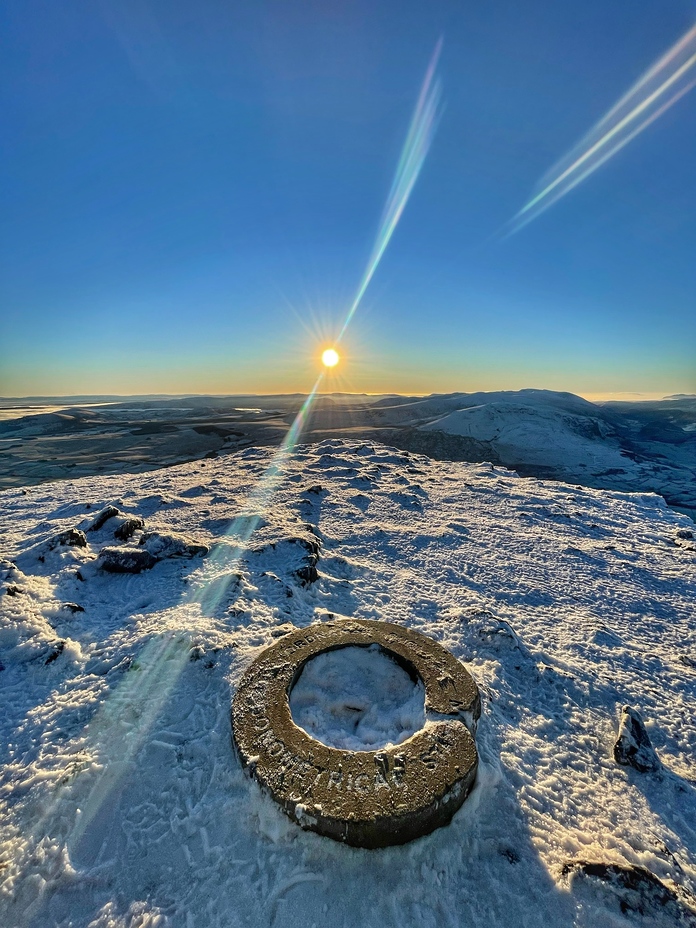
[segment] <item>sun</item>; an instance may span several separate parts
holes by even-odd
[[[322,362],[326,367],[331,368],[335,367],[338,364],[340,357],[336,350],[332,348],[327,348],[322,355]]]

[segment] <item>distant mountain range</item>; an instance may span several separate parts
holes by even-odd
[[[671,506],[696,516],[696,395],[676,395],[662,400],[594,403],[570,393],[527,389],[523,390],[420,396],[322,395],[315,400],[303,437],[306,442],[333,437],[372,439],[445,460],[488,461],[514,469],[522,475],[559,480],[597,488],[661,494]],[[0,486],[16,486],[91,474],[146,470],[254,445],[279,444],[305,398],[299,394],[271,396],[84,397],[67,406],[67,398],[47,397],[3,401],[5,415],[16,416],[0,422]]]

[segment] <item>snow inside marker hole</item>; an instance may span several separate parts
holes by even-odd
[[[421,729],[425,723],[425,691],[422,681],[415,682],[403,668],[377,645],[369,647],[352,646],[321,653],[307,662],[290,693],[290,707],[294,722],[313,738],[328,746],[346,750],[371,751],[393,744],[399,744]]]

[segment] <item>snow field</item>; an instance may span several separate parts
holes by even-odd
[[[323,653],[307,662],[290,693],[290,707],[294,722],[321,743],[341,749],[357,751],[369,751],[400,743],[421,729],[425,723],[425,690],[422,681],[413,682],[406,671],[374,644],[371,648],[349,647]]]
[[[592,861],[647,868],[687,901],[696,895],[696,647],[694,550],[677,539],[694,525],[652,495],[597,491],[528,479],[489,465],[438,463],[380,446],[334,441],[300,448],[285,467],[285,478],[238,561],[215,553],[236,549],[224,533],[269,464],[271,452],[257,449],[142,475],[91,478],[0,493],[4,564],[0,602],[0,923],[11,927],[118,928],[337,925],[463,926],[674,925],[677,917],[668,906],[629,907],[605,881],[563,873],[570,861]],[[429,634],[463,660],[480,687],[484,707],[476,736],[481,759],[477,786],[449,826],[403,847],[371,852],[349,848],[296,828],[241,771],[231,745],[229,710],[235,684],[254,656],[284,632],[330,615],[385,619]],[[167,558],[140,574],[107,574],[94,564],[101,547],[115,544],[109,523],[91,533],[88,523],[107,503],[145,521],[145,530],[177,534],[212,548],[206,559]],[[616,765],[611,754],[620,708],[625,702],[640,710],[664,766],[650,776]],[[296,577],[304,549],[294,539],[320,540],[319,580],[304,586]],[[70,527],[84,530],[88,545],[46,548],[51,538]],[[193,594],[202,578],[222,591],[205,606]]]

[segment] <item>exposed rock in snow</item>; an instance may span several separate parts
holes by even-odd
[[[158,560],[174,557],[192,558],[198,556],[205,556],[209,550],[206,545],[195,543],[180,535],[172,533],[153,532],[144,533],[140,539],[140,544],[154,557]]]
[[[127,573],[136,574],[150,569],[156,564],[158,559],[146,549],[142,548],[122,547],[103,547],[100,552],[96,562],[97,566],[103,570],[112,573]]]
[[[626,766],[631,766],[640,772],[657,771],[660,767],[660,761],[653,747],[640,713],[628,706],[624,706],[621,715],[618,737],[614,746],[614,756],[617,763]]]
[[[307,555],[305,559],[306,563],[294,572],[296,577],[300,580],[303,585],[307,586],[315,583],[318,579],[318,572],[316,566],[316,555]]]
[[[681,528],[676,531],[675,540],[675,544],[680,547],[685,548],[692,551],[696,551],[696,541],[694,538],[694,533],[691,529]]]
[[[45,665],[51,664],[54,661],[63,653],[65,646],[65,642],[61,640],[56,640],[48,643],[45,651],[39,656]]]
[[[57,546],[64,546],[87,547],[87,540],[85,534],[79,530],[72,528],[60,533],[50,540],[48,545],[51,549]]]
[[[71,602],[66,602],[61,605],[59,609],[69,612],[73,614],[84,612],[84,607],[78,604]]]
[[[259,546],[251,550],[253,554],[260,564],[265,566],[264,575],[272,575],[280,569],[280,573],[284,573],[293,579],[299,580],[303,586],[308,586],[316,582],[318,578],[317,564],[319,560],[320,540],[311,532],[307,537],[288,537]]]
[[[107,521],[122,514],[118,508],[112,505],[108,505],[97,514],[92,521],[88,530],[96,532],[103,528]]]
[[[4,593],[9,596],[14,596],[21,595],[26,592],[22,587],[16,584],[8,584],[4,589]]]
[[[583,900],[590,911],[590,916],[595,915],[603,925],[607,917],[606,904],[611,904],[612,897],[621,916],[641,916],[650,920],[646,923],[641,919],[640,924],[661,924],[665,922],[685,928],[694,928],[696,924],[696,898],[679,887],[669,887],[648,870],[640,866],[626,867],[614,864],[573,861],[563,867],[562,874],[571,876],[569,882],[573,889]],[[597,898],[597,890],[600,886],[604,891],[604,899]]]
[[[125,517],[114,531],[114,536],[118,539],[124,541],[128,540],[138,531],[144,529],[144,520],[139,517]]]

